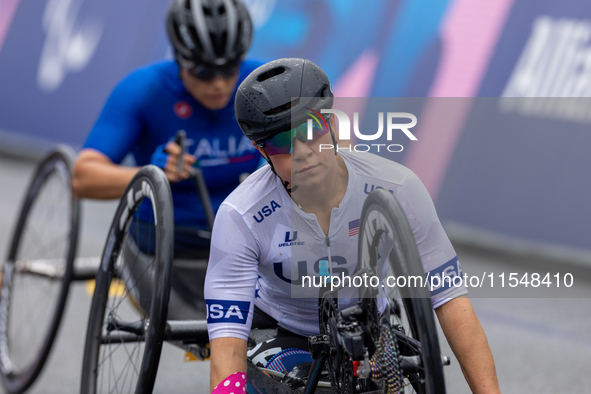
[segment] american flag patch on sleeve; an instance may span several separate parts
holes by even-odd
[[[357,220],[350,221],[349,224],[349,237],[354,236],[359,234],[359,231],[360,219],[355,219]]]

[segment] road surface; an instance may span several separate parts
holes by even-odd
[[[591,282],[586,275],[576,274],[572,291],[574,298],[473,298],[472,302],[484,328],[494,355],[500,384],[504,393],[526,393],[589,392],[591,385],[589,369],[591,361]],[[75,283],[72,287],[64,319],[55,345],[43,372],[29,392],[37,394],[66,394],[79,392],[82,353],[91,296],[85,283]],[[34,168],[32,162],[0,157],[0,251],[0,256],[6,256],[9,239],[24,192]],[[209,364],[205,362],[185,362],[183,351],[166,344],[158,374],[155,393],[208,393]],[[100,255],[115,203],[83,201],[81,241],[78,255],[87,257]],[[534,261],[524,261],[458,246],[457,251],[465,273],[525,271],[537,266],[541,269],[547,267]],[[447,392],[457,394],[470,393],[458,364],[440,332],[441,352],[452,357],[452,364],[445,368]]]

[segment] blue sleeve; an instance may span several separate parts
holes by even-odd
[[[83,147],[97,150],[109,157],[115,163],[120,163],[127,154],[135,148],[141,136],[143,128],[143,112],[147,101],[151,100],[151,83],[152,77],[148,69],[141,69],[131,74],[121,81],[114,89],[107,101],[98,119],[90,133]]]

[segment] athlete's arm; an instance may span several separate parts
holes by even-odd
[[[462,296],[449,301],[441,306],[435,309],[440,324],[448,342],[460,364],[461,369],[468,384],[473,394],[496,393],[501,393],[498,383],[494,361],[485,333],[474,311],[471,303],[467,296]]]
[[[74,192],[78,197],[82,197],[98,199],[113,199],[120,198],[130,181],[140,168],[136,167],[126,167],[113,163],[110,158],[101,152],[96,150],[87,148],[82,150],[77,157],[74,167],[74,176],[72,181],[72,185]],[[181,149],[177,144],[170,142],[165,149],[168,155],[164,169],[166,176],[171,183],[177,182],[188,178],[191,165],[195,162],[195,156],[188,154],[183,155],[183,172],[178,172],[178,162]]]
[[[465,378],[473,393],[500,393],[494,362],[485,333],[466,295],[467,291],[465,286],[452,286],[449,281],[440,287],[432,290],[432,303],[446,338],[458,360]],[[404,208],[409,219],[425,271],[429,273],[431,277],[445,275],[449,278],[461,277],[461,268],[455,252],[438,218],[432,201],[426,189],[420,180],[413,174],[409,174],[404,184],[407,204]]]
[[[138,167],[126,167],[115,164],[104,154],[93,149],[83,149],[79,154],[74,165],[74,176],[72,180],[72,187],[74,192],[78,197],[82,197],[98,199],[113,199],[121,197],[127,186],[139,169]]]
[[[247,372],[247,341],[239,338],[224,337],[222,338],[216,338],[211,341],[210,384],[210,392],[225,378],[236,372]]]
[[[113,199],[121,196],[129,182],[137,172],[139,168],[131,168],[118,165],[128,153],[133,151],[138,145],[142,138],[148,138],[144,133],[147,112],[158,99],[160,90],[156,70],[152,67],[146,67],[135,71],[123,79],[113,90],[101,112],[82,149],[76,160],[74,171],[73,188],[77,196],[101,199]],[[175,182],[188,177],[188,171],[184,174],[180,175],[174,167],[178,159],[179,147],[174,144],[168,144],[167,149],[169,154],[166,163],[162,165],[170,181]],[[190,165],[194,162],[194,158],[186,156]]]
[[[210,387],[212,389],[228,376],[236,372],[246,372],[247,341],[251,326],[254,307],[256,282],[258,277],[258,269],[259,249],[253,229],[245,221],[240,213],[230,205],[233,199],[229,198],[220,207],[216,216],[213,229],[210,256],[204,290],[206,303],[208,328],[211,346]],[[243,194],[243,198],[250,197]]]

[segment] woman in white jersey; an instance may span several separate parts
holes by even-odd
[[[352,275],[356,267],[357,234],[349,229],[358,222],[365,196],[364,185],[369,184],[391,191],[401,203],[413,231],[425,271],[461,277],[461,268],[454,251],[440,224],[428,193],[416,175],[403,166],[371,154],[340,154],[331,149],[319,149],[320,145],[336,145],[334,137],[334,117],[320,117],[320,110],[333,107],[333,95],[329,80],[318,66],[304,59],[281,59],[263,65],[250,74],[239,87],[236,97],[236,117],[242,130],[270,164],[250,176],[224,201],[216,217],[205,290],[211,351],[210,387],[215,394],[246,386],[247,340],[251,328],[279,327],[278,338],[263,353],[251,351],[247,356],[263,367],[269,356],[287,347],[306,350],[307,336],[318,333],[318,304],[315,298],[294,298],[292,285],[300,284],[304,275],[317,275],[320,260],[328,260],[331,273]],[[474,393],[499,393],[499,389],[492,355],[482,328],[463,287],[443,286],[432,292],[432,303],[447,339],[460,363],[467,381]],[[307,121],[312,115],[316,120],[312,135],[307,136]]]

